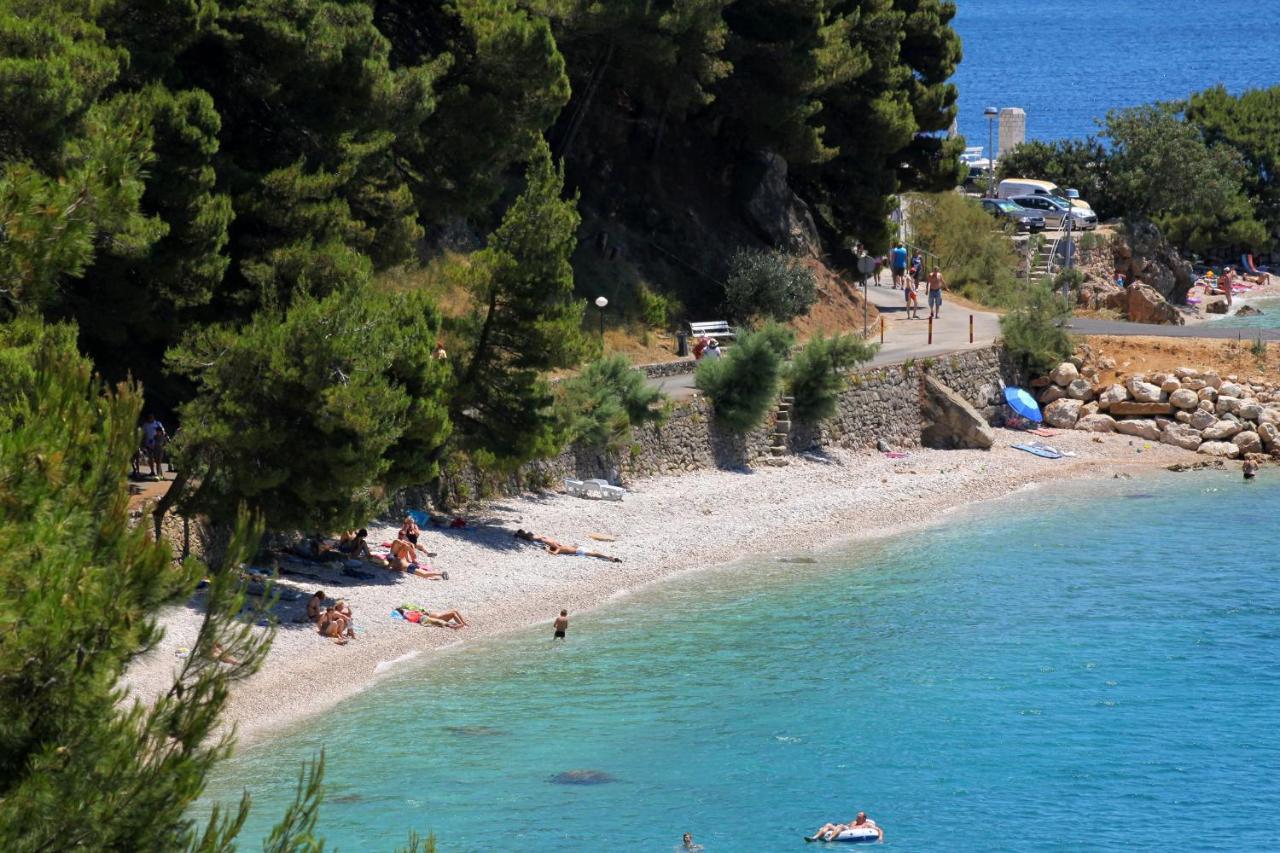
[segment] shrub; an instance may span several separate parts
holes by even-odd
[[[565,440],[572,442],[577,441],[591,446],[618,447],[625,443],[633,426],[650,421],[659,421],[664,415],[663,409],[654,407],[665,397],[658,388],[648,385],[644,373],[632,367],[624,356],[617,354],[600,359],[588,365],[579,376],[561,383],[558,389],[557,409]]]
[[[933,257],[926,259],[931,267],[936,262],[941,268],[950,289],[981,303],[998,306],[1010,306],[1018,289],[1015,277],[1018,258],[1007,232],[997,227],[990,216],[975,202],[954,192],[913,196],[911,202],[911,221],[915,241]]]
[[[637,292],[637,296],[644,324],[648,327],[663,329],[670,325],[672,317],[678,313],[681,307],[679,301],[668,295],[656,293],[641,285]]]
[[[1071,314],[1066,303],[1043,284],[1033,284],[1025,291],[1018,305],[1000,319],[1001,333],[1008,351],[1032,371],[1046,373],[1073,353],[1073,344],[1064,324]]]
[[[833,337],[817,336],[798,352],[788,371],[787,384],[793,400],[792,410],[797,420],[804,423],[815,424],[835,414],[838,397],[846,384],[845,371],[856,365],[871,360],[878,347],[851,335],[837,335]]]
[[[712,400],[717,421],[731,431],[743,433],[759,425],[776,401],[781,375],[786,331],[774,326],[768,326],[764,330],[742,334],[726,356],[716,359],[705,359],[700,363],[695,378],[696,386]]]
[[[730,272],[725,284],[724,308],[729,320],[743,322],[758,317],[784,321],[806,313],[816,300],[817,282],[813,272],[802,264],[798,258],[780,252],[739,249],[730,260]]]

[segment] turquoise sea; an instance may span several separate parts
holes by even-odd
[[[1211,321],[1214,328],[1237,328],[1245,331],[1255,329],[1273,329],[1280,328],[1280,298],[1253,299],[1249,303],[1261,311],[1261,314],[1245,316],[1230,315]]]
[[[573,621],[568,643],[553,644],[548,626],[455,648],[426,663],[414,661],[344,706],[244,752],[224,765],[209,794],[227,802],[249,787],[256,803],[244,840],[254,843],[291,797],[299,763],[325,748],[329,788],[320,828],[342,850],[391,850],[412,827],[437,833],[443,851],[670,851],[686,830],[711,851],[802,850],[801,834],[863,808],[887,830],[887,846],[902,850],[1279,850],[1280,840],[1280,544],[1277,535],[1280,475],[1268,470],[1248,485],[1237,472],[1154,473],[1138,479],[1059,483],[922,521],[914,535],[833,549],[806,563],[763,555],[654,586]],[[561,785],[556,775],[587,769],[603,784]]]
[[[1231,91],[1280,84],[1280,3],[1275,0],[1075,0],[1065,3],[1042,0],[957,0],[958,13],[953,25],[963,39],[964,59],[953,79],[960,90],[958,128],[974,145],[987,144],[987,124],[982,111],[987,106],[1023,108],[1027,113],[1028,139],[1052,139],[1096,133],[1095,119],[1103,117],[1108,109],[1181,98],[1221,82]]]

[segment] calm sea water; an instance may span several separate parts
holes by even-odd
[[[960,0],[954,25],[964,42],[964,59],[954,79],[960,90],[958,129],[975,145],[987,143],[987,125],[982,113],[986,106],[1023,108],[1027,113],[1028,138],[1051,139],[1095,133],[1094,121],[1111,108],[1179,98],[1221,82],[1234,91],[1280,83],[1280,4],[1277,0],[1074,0],[1068,4],[1046,0]]]
[[[1249,303],[1263,312],[1258,315],[1242,316],[1230,315],[1211,321],[1215,328],[1237,328],[1246,330],[1255,329],[1271,329],[1280,328],[1280,298],[1270,298],[1253,300]]]
[[[1269,471],[1252,485],[1233,474],[1159,474],[1137,480],[1063,484],[962,511],[911,536],[834,551],[810,565],[760,557],[667,583],[574,620],[568,643],[552,644],[549,627],[455,649],[427,666],[413,665],[335,711],[227,762],[210,793],[228,801],[248,786],[256,802],[245,840],[256,840],[289,798],[300,761],[327,749],[329,793],[320,824],[329,841],[346,850],[391,849],[411,827],[437,832],[445,851],[668,851],[687,830],[710,851],[801,850],[800,836],[825,821],[865,809],[886,828],[890,847],[905,850],[1278,850],[1280,840],[1280,559],[1276,557],[1280,477]],[[593,785],[557,784],[556,773],[593,770],[614,781]]]

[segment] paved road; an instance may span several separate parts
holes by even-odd
[[[955,352],[989,346],[999,334],[998,316],[991,313],[975,311],[946,304],[946,297],[938,320],[934,320],[932,345],[928,340],[927,306],[921,304],[920,319],[907,319],[902,291],[886,287],[873,286],[868,287],[869,301],[881,311],[885,324],[884,342],[872,364],[893,364],[916,358],[935,357]],[[692,373],[649,381],[659,388],[674,399],[687,399],[695,393]],[[971,314],[974,322],[974,343],[969,343],[969,320]],[[871,340],[879,342],[878,329],[873,328]],[[862,331],[859,323],[856,331]],[[855,331],[851,328],[842,331]]]
[[[1153,336],[1179,338],[1204,338],[1252,341],[1260,336],[1265,341],[1280,341],[1280,329],[1247,329],[1218,327],[1212,322],[1182,326],[1129,323],[1131,322],[1078,318],[1074,318],[1069,325],[1071,331],[1078,334],[1130,336]]]

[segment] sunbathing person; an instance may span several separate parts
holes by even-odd
[[[424,611],[399,607],[395,609],[406,621],[419,624],[449,628],[456,630],[468,626],[460,613],[456,609],[438,612]]]
[[[419,562],[418,549],[411,543],[403,539],[398,539],[390,544],[390,555],[388,559],[388,569],[395,571],[402,571],[430,579],[448,579],[447,572],[436,572],[428,562],[424,565]]]
[[[335,606],[330,606],[324,611],[318,622],[318,633],[322,636],[333,638],[337,644],[345,644],[348,636],[354,638],[354,633],[345,617],[336,611]]]
[[[353,638],[355,637],[354,628],[354,618],[350,607],[344,599],[338,599],[334,606],[334,612],[338,615],[343,618],[346,623],[346,629],[347,635]]]
[[[325,593],[321,590],[317,590],[313,596],[308,601],[306,607],[307,620],[311,622],[318,621],[322,613],[324,605]]]
[[[590,557],[601,559],[612,562],[622,562],[620,558],[614,557],[598,552],[590,551],[579,545],[566,545],[549,538],[536,535],[530,532],[519,529],[512,535],[516,538],[537,543],[544,545],[548,553],[555,555]]]

